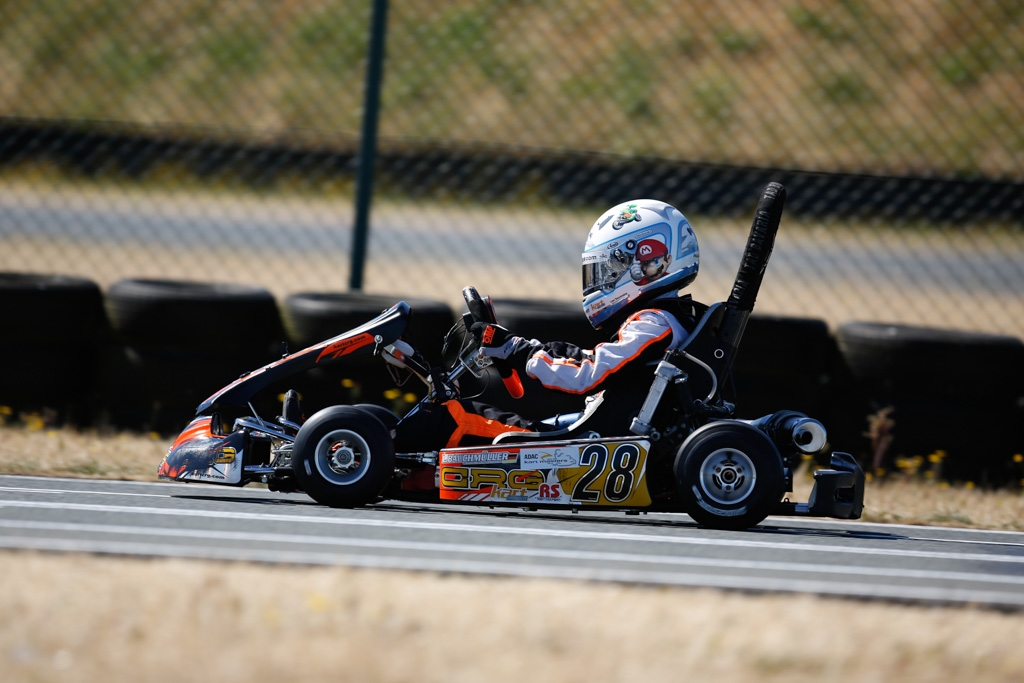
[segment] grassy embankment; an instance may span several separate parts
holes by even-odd
[[[797,0],[780,3],[697,1],[682,10],[668,3],[609,0],[583,8],[572,3],[482,3],[454,0],[443,5],[406,3],[391,9],[380,135],[391,143],[480,143],[809,169],[904,173],[973,173],[1018,177],[1024,144],[1017,122],[1024,95],[1024,14],[1017,3],[898,3],[864,0],[831,6]],[[294,137],[313,144],[350,144],[359,129],[369,11],[346,2],[299,0],[267,8],[258,3],[210,3],[188,0],[171,5],[120,0],[51,0],[6,4],[0,42],[0,116],[109,122],[280,140]]]

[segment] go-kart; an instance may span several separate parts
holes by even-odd
[[[794,473],[806,454],[823,460],[828,443],[824,425],[802,413],[784,410],[754,419],[737,419],[735,403],[725,399],[732,365],[773,247],[785,199],[785,187],[771,182],[762,193],[734,285],[727,301],[707,306],[692,301],[695,326],[684,344],[668,352],[651,372],[651,386],[627,434],[600,434],[601,427],[588,422],[603,399],[600,394],[589,398],[578,414],[553,417],[548,431],[504,433],[487,445],[395,453],[393,437],[403,420],[427,403],[458,399],[461,386],[498,370],[511,394],[523,392],[517,376],[483,353],[470,328],[477,322],[498,323],[491,301],[469,286],[463,292],[467,310],[447,334],[440,364],[432,365],[402,338],[410,316],[410,305],[400,301],[365,324],[252,371],[212,395],[197,408],[197,415],[171,446],[157,472],[161,479],[239,486],[261,481],[274,490],[304,492],[323,505],[350,508],[387,500],[541,508],[684,512],[701,525],[725,530],[754,527],[771,514],[859,519],[863,506],[864,474],[851,455],[831,452],[828,467],[814,472],[815,485],[807,503],[790,502]],[[341,405],[324,408],[304,420],[296,391],[285,391],[280,416],[264,420],[251,406],[257,392],[299,373],[368,354],[380,357],[394,372],[418,377],[428,387],[425,397],[403,418],[376,404]],[[253,414],[224,419],[248,406]]]

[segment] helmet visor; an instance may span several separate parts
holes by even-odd
[[[584,297],[596,291],[608,292],[614,289],[619,280],[627,271],[629,266],[628,259],[624,254],[611,252],[604,252],[597,254],[585,254],[583,260],[583,279],[582,288]]]

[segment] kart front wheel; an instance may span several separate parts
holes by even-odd
[[[292,451],[293,470],[302,490],[319,503],[332,507],[355,507],[375,502],[393,474],[394,468],[394,449],[388,430],[381,421],[368,412],[346,406],[336,406],[316,412],[299,430]]]
[[[718,421],[695,430],[680,447],[675,462],[677,492],[687,513],[698,523],[711,528],[737,530],[750,528],[761,522],[784,494],[784,472],[781,458],[773,442],[758,429],[745,423],[734,421]]]

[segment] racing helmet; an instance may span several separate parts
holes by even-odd
[[[599,329],[610,321],[619,321],[639,308],[641,304],[661,294],[682,289],[696,278],[699,266],[699,247],[691,225],[681,212],[665,202],[649,199],[638,199],[619,204],[600,216],[590,230],[582,255],[583,293],[583,309],[594,328]]]

